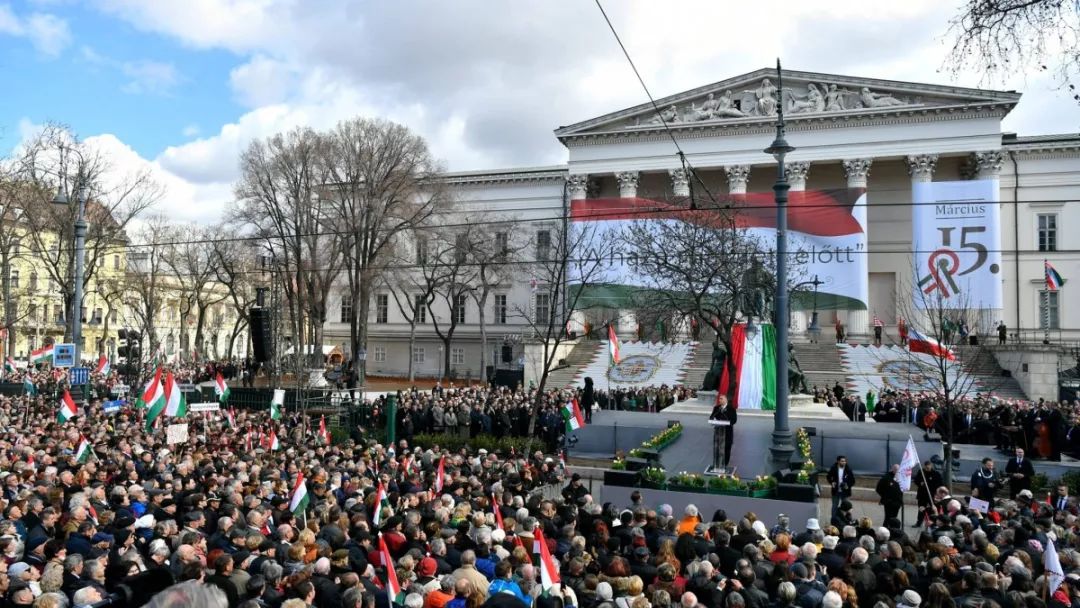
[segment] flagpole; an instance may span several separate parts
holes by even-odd
[[[1049,344],[1050,314],[1049,312],[1050,292],[1049,282],[1045,279],[1049,274],[1046,267],[1047,263],[1047,259],[1044,259],[1044,279],[1043,302],[1043,313],[1044,335],[1043,344]]]

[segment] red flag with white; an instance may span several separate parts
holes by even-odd
[[[941,359],[955,360],[956,356],[949,348],[939,343],[936,339],[924,335],[920,332],[914,329],[909,329],[908,347],[911,352],[922,353]]]
[[[324,444],[328,446],[331,445],[331,441],[332,437],[326,425],[325,416],[321,416],[320,420],[319,429],[319,435]]]
[[[105,355],[101,355],[94,373],[97,375],[108,375],[111,369],[109,360]]]
[[[382,512],[384,503],[387,501],[387,495],[383,484],[380,482],[376,492],[373,519],[372,517],[373,525],[379,526],[382,518]]]
[[[76,405],[68,390],[65,390],[59,405],[59,409],[57,415],[57,420],[59,423],[63,423],[78,415],[78,410]]]
[[[897,476],[897,481],[902,491],[909,491],[914,473],[918,470],[920,463],[916,448],[911,436],[904,451]]]
[[[504,525],[500,507],[496,501],[495,495],[493,492],[492,497],[492,505],[497,526],[498,529],[503,529]]]
[[[275,430],[272,429],[269,436],[268,442],[268,446],[271,451],[279,450],[281,446],[276,434]]]
[[[547,590],[555,585],[560,583],[559,575],[547,544],[542,535],[541,527],[538,526],[534,531],[534,534],[539,547],[542,589]]]
[[[435,483],[435,491],[440,494],[443,490],[445,479],[445,456],[441,456],[439,461]]]
[[[399,582],[396,573],[393,560],[382,534],[380,532],[379,537],[379,544],[380,560],[386,571],[386,590],[389,596],[390,605],[395,603],[401,591]]]

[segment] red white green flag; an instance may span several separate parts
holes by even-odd
[[[381,481],[377,488],[374,508],[374,512],[372,520],[374,526],[379,526],[382,519],[382,513],[384,505],[387,503],[387,496],[386,491]]]
[[[439,461],[435,483],[435,491],[440,494],[443,490],[445,479],[445,456],[441,456]]]
[[[16,370],[16,365],[14,359],[8,355],[5,360],[4,368],[5,372],[10,373],[14,373]]]
[[[535,538],[539,546],[541,577],[542,589],[546,591],[555,585],[560,583],[559,575],[547,544],[543,537],[541,527],[538,526],[534,531]]]
[[[216,376],[214,387],[215,393],[221,403],[226,402],[230,394],[230,390],[225,381],[222,374],[219,371]]]
[[[271,429],[268,441],[269,450],[274,451],[279,450],[281,446],[276,434],[275,430]]]
[[[80,463],[87,463],[92,452],[91,444],[84,436],[80,435],[80,440],[76,450],[76,460]]]
[[[618,338],[613,325],[609,324],[608,327],[608,346],[610,362],[612,366],[617,365],[620,361],[620,347]]]
[[[325,445],[329,446],[332,442],[332,437],[326,425],[325,416],[321,416],[320,420],[319,429],[319,436]]]
[[[97,366],[94,372],[95,375],[109,375],[111,367],[108,359],[105,355],[101,355],[98,362]]]
[[[400,585],[397,577],[394,562],[382,534],[379,532],[379,544],[380,560],[386,571],[386,588],[389,598],[389,603],[392,605],[396,603],[401,591]]]
[[[31,352],[30,360],[32,364],[51,362],[53,357],[53,345],[50,344],[42,347]]]
[[[289,507],[291,511],[294,515],[299,516],[305,512],[309,502],[309,498],[304,477],[302,472],[299,472],[290,497]]]
[[[565,424],[565,429],[567,433],[585,426],[585,421],[576,398],[565,403],[562,409],[562,414]]]
[[[164,387],[165,399],[165,415],[173,417],[182,417],[187,415],[187,402],[174,377],[171,371],[167,373]]]
[[[57,417],[57,422],[64,423],[79,414],[75,403],[71,396],[69,391],[65,390],[60,401]]]

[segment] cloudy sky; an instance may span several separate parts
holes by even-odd
[[[554,128],[645,101],[645,97],[592,0],[401,0],[368,2],[333,0],[29,0],[7,4],[0,0],[0,60],[7,82],[0,100],[0,148],[10,149],[45,120],[68,123],[81,137],[108,152],[119,167],[150,167],[168,191],[162,208],[185,220],[213,222],[229,199],[239,152],[252,140],[302,124],[322,128],[356,115],[379,116],[402,122],[427,138],[437,157],[453,170],[560,163],[566,154],[551,133]],[[945,67],[947,21],[958,3],[923,0],[883,3],[860,0],[719,2],[604,0],[605,7],[656,97],[668,95],[772,64],[779,55],[789,68],[852,75],[1024,91],[1024,100],[1006,121],[1004,129],[1029,134],[1077,131],[1080,109],[1042,75],[987,80],[972,72],[954,77]]]

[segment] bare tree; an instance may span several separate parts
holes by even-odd
[[[482,233],[471,231],[469,227],[460,229],[439,231],[431,261],[424,270],[433,286],[432,297],[428,304],[433,329],[443,343],[443,375],[449,377],[451,373],[451,351],[455,332],[465,313],[466,302],[471,299],[477,288],[476,279],[477,269],[469,255],[476,245],[475,239],[482,237]],[[450,317],[445,320],[440,319],[440,310],[448,311]]]
[[[153,214],[144,219],[133,233],[132,241],[134,246],[129,253],[125,278],[123,300],[126,310],[130,312],[143,338],[144,351],[155,349],[160,341],[158,322],[166,303],[164,295],[168,285],[168,269],[165,259],[168,247],[167,243],[174,239],[176,234],[174,228],[163,215]],[[137,361],[129,363],[142,364]]]
[[[486,375],[488,350],[488,330],[487,307],[490,298],[495,290],[507,287],[513,274],[514,266],[519,260],[529,241],[521,233],[521,227],[513,217],[494,225],[476,221],[466,220],[471,235],[469,239],[470,250],[468,255],[475,268],[475,287],[472,291],[472,296],[477,305],[481,347],[479,366],[481,376],[487,381]]]
[[[180,229],[188,238],[172,243],[164,260],[179,291],[181,318],[180,342],[184,351],[198,350],[201,354],[205,343],[205,332],[210,308],[227,297],[227,293],[216,284],[220,264],[213,248],[214,236],[217,232],[209,227],[189,226]],[[194,327],[194,342],[192,343],[189,327]]]
[[[256,302],[257,293],[254,278],[256,272],[255,255],[253,248],[234,239],[215,239],[213,243],[213,251],[216,264],[216,280],[226,288],[228,304],[236,315],[232,327],[228,328],[229,336],[226,357],[232,358],[237,346],[237,341],[249,324],[248,311]],[[223,225],[218,228],[220,234],[225,234]]]
[[[39,264],[59,287],[67,311],[71,311],[74,295],[74,223],[79,211],[77,199],[85,194],[88,229],[86,237],[83,287],[84,295],[110,256],[123,252],[127,242],[126,230],[132,221],[150,208],[161,197],[162,189],[152,180],[148,170],[122,175],[101,154],[85,145],[67,128],[57,125],[49,125],[20,149],[14,165],[17,169],[17,178],[27,186],[28,197],[23,215],[38,256]],[[66,192],[72,202],[65,206],[50,204],[58,190]],[[70,336],[75,323],[84,321],[67,315]]]
[[[446,190],[438,176],[441,170],[431,155],[425,141],[404,126],[378,119],[356,118],[339,123],[326,137],[328,144],[322,159],[336,228],[343,232],[343,265],[347,279],[347,289],[353,305],[350,320],[350,347],[362,383],[366,375],[366,362],[354,357],[367,346],[368,320],[373,289],[381,281],[383,272],[393,256],[391,251],[396,238],[421,225],[447,201]]]
[[[1061,85],[1067,87],[1075,100],[1080,102],[1074,81],[1080,73],[1080,5],[1074,0],[966,0],[958,12],[950,21],[949,34],[953,40],[949,61],[955,73],[969,66],[984,74],[1005,76],[1034,67],[1039,70],[1055,73]]]
[[[435,296],[436,280],[442,276],[428,269],[431,260],[429,246],[431,236],[430,231],[419,227],[410,232],[412,248],[401,243],[405,238],[396,239],[392,258],[398,261],[403,270],[392,277],[383,276],[382,281],[394,300],[397,309],[409,325],[408,356],[408,378],[411,383],[415,378],[415,371],[414,357],[417,325],[427,323],[428,309]]]

